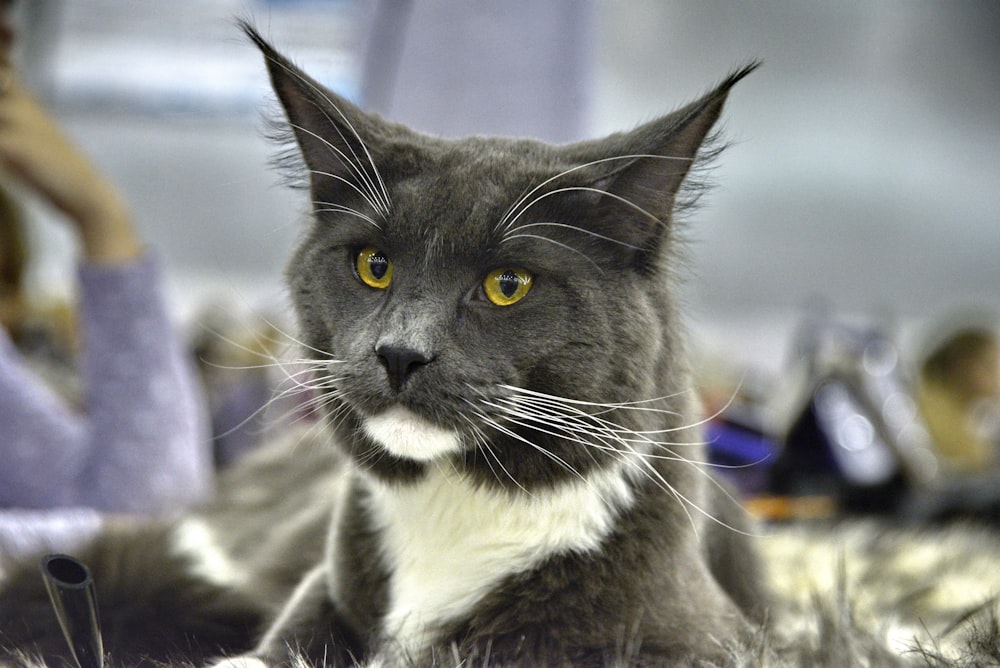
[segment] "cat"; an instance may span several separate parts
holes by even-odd
[[[308,172],[315,220],[286,271],[304,344],[324,362],[315,386],[323,393],[336,441],[349,453],[355,473],[332,526],[328,555],[308,574],[252,654],[267,664],[287,661],[289,647],[343,666],[360,658],[380,665],[425,664],[455,654],[530,665],[601,664],[614,659],[613,648],[635,641],[635,662],[715,657],[763,614],[763,593],[755,591],[751,548],[743,543],[733,500],[711,500],[719,490],[705,474],[671,278],[676,266],[674,213],[685,179],[732,86],[753,68],[738,71],[703,98],[664,118],[607,139],[557,147],[527,140],[470,138],[453,141],[427,137],[364,112],[315,82],[248,27],[246,32],[260,48]]]
[[[202,548],[171,553],[187,576],[169,588],[210,587],[218,637],[203,629],[177,632],[202,657],[222,650],[240,652],[216,666],[286,665],[298,657],[326,665],[430,665],[473,661],[489,665],[672,665],[687,661],[723,661],[744,636],[763,625],[768,601],[742,510],[705,467],[699,415],[684,348],[676,275],[682,262],[677,218],[698,190],[695,171],[715,152],[711,134],[729,92],[756,64],[738,70],[704,96],[669,115],[607,138],[559,146],[526,139],[429,137],[365,112],[314,81],[245,23],[242,28],[262,52],[294,146],[306,170],[313,219],[285,273],[313,377],[304,384],[324,411],[332,462],[320,468],[338,479],[323,498],[298,498],[297,505],[319,508],[328,532],[312,520],[298,532],[308,548],[287,537],[268,559],[280,519],[240,549],[208,548],[226,528],[188,520],[159,532],[176,548],[179,535],[200,526]],[[268,561],[270,567],[199,576],[192,565],[208,552],[229,565]],[[242,634],[266,616],[272,617],[251,648]],[[204,517],[242,523],[220,509],[226,493]],[[287,602],[276,612],[269,606],[288,591]],[[289,573],[303,576],[293,588]]]

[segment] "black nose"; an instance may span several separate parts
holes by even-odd
[[[381,345],[374,350],[380,361],[386,369],[393,388],[397,391],[401,389],[408,376],[413,370],[430,362],[434,358],[416,350],[389,345]]]

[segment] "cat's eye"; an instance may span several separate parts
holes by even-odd
[[[490,273],[482,283],[483,291],[488,300],[497,306],[509,306],[521,300],[529,291],[533,283],[533,276],[522,269],[497,269]]]
[[[355,265],[357,275],[364,284],[377,289],[385,289],[389,287],[393,272],[393,265],[386,255],[381,251],[373,247],[366,247],[357,254]]]

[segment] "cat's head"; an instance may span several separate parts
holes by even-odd
[[[409,480],[442,461],[502,488],[526,488],[549,484],[648,454],[686,425],[689,388],[679,340],[672,276],[676,263],[674,218],[684,183],[730,89],[750,68],[740,71],[699,100],[666,117],[601,140],[556,147],[531,140],[473,138],[446,140],[425,136],[366,113],[313,81],[248,28],[266,58],[272,82],[308,172],[314,221],[288,265],[287,277],[304,341],[324,370],[314,384],[323,395],[331,423],[362,467],[385,479]]]

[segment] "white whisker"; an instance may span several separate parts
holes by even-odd
[[[532,497],[532,495],[510,472],[504,465],[495,452],[484,432],[471,418],[463,414],[459,414],[470,426],[472,437],[477,447],[477,451],[482,453],[483,457],[494,476],[498,481],[502,482],[491,460],[496,462],[497,466],[502,470],[506,478],[512,482],[524,493]]]
[[[379,206],[372,206],[387,218],[391,211],[391,202],[386,188],[376,164],[367,146],[353,125],[340,108],[323,89],[319,88],[306,78],[297,70],[278,60],[270,59],[290,76],[313,91],[329,105],[340,117],[364,152],[368,162],[374,175],[374,180],[360,164],[359,157],[354,150],[351,144],[339,129],[339,125],[333,121],[322,107],[316,106],[336,130],[341,139],[350,149],[353,159],[348,158],[343,152],[330,145],[324,138],[316,137],[325,143],[339,155],[345,167],[355,172],[358,177],[369,189],[373,199],[378,200]],[[296,128],[307,132],[304,128]],[[377,180],[378,188],[374,187]]]
[[[599,273],[603,274],[604,270],[591,258],[581,251],[577,249],[544,236],[529,234],[514,234],[503,237],[502,243],[519,238],[532,238],[548,242],[580,255],[589,262],[597,269]]]
[[[372,225],[377,229],[382,230],[381,225],[369,216],[349,207],[340,205],[334,203],[318,201],[313,201],[314,213],[342,213],[359,218]]]
[[[309,135],[321,142],[336,156],[343,166],[359,180],[361,184],[356,184],[344,177],[326,172],[315,170],[310,170],[311,174],[328,177],[340,181],[349,186],[365,199],[368,204],[382,215],[387,216],[388,210],[378,194],[373,192],[372,184],[365,170],[355,164],[342,150],[335,146],[328,140],[317,133],[296,124],[289,124],[295,130]],[[345,143],[349,144],[338,129],[337,132]]]
[[[665,223],[656,216],[629,200],[621,196],[606,190],[587,186],[569,186],[545,192],[537,197],[511,220],[506,224],[506,232],[522,228],[515,226],[517,219],[526,211],[540,201],[552,196],[562,193],[571,192],[590,192],[610,197],[615,200],[619,201],[659,224],[663,225]]]
[[[603,235],[597,233],[586,229],[564,223],[552,222],[536,222],[518,226],[516,229],[520,231],[535,227],[550,227],[563,228],[582,233],[635,250],[642,250],[641,248],[632,244]]]
[[[500,433],[526,444],[565,465],[566,461],[531,440],[531,432],[585,447],[593,456],[600,452],[627,466],[628,470],[671,494],[682,508],[697,533],[698,527],[692,514],[692,510],[733,531],[744,532],[727,524],[680,491],[666,479],[656,462],[677,462],[709,480],[729,496],[724,487],[709,473],[708,467],[729,468],[681,455],[672,448],[706,446],[703,441],[664,441],[662,435],[694,430],[718,416],[725,408],[706,418],[676,426],[642,428],[618,423],[609,417],[614,414],[645,416],[658,419],[680,417],[680,413],[662,407],[663,401],[680,395],[628,402],[605,403],[565,398],[514,386],[502,385],[503,395],[491,399],[479,390],[476,404],[479,419]],[[524,435],[515,429],[529,430]]]
[[[377,206],[361,188],[350,180],[342,176],[325,171],[317,170],[309,170],[312,175],[327,177],[334,180],[339,181],[346,185],[355,191],[373,208],[377,210]]]
[[[634,154],[604,158],[592,161],[569,168],[543,181],[520,197],[515,202],[498,222],[496,227],[496,231],[510,229],[523,212],[538,202],[540,198],[536,198],[528,205],[524,206],[525,201],[547,185],[574,172],[604,163],[616,161],[632,161],[640,159],[656,159],[692,162],[691,158],[685,158],[652,154]],[[522,210],[514,216],[514,211],[519,209]]]

